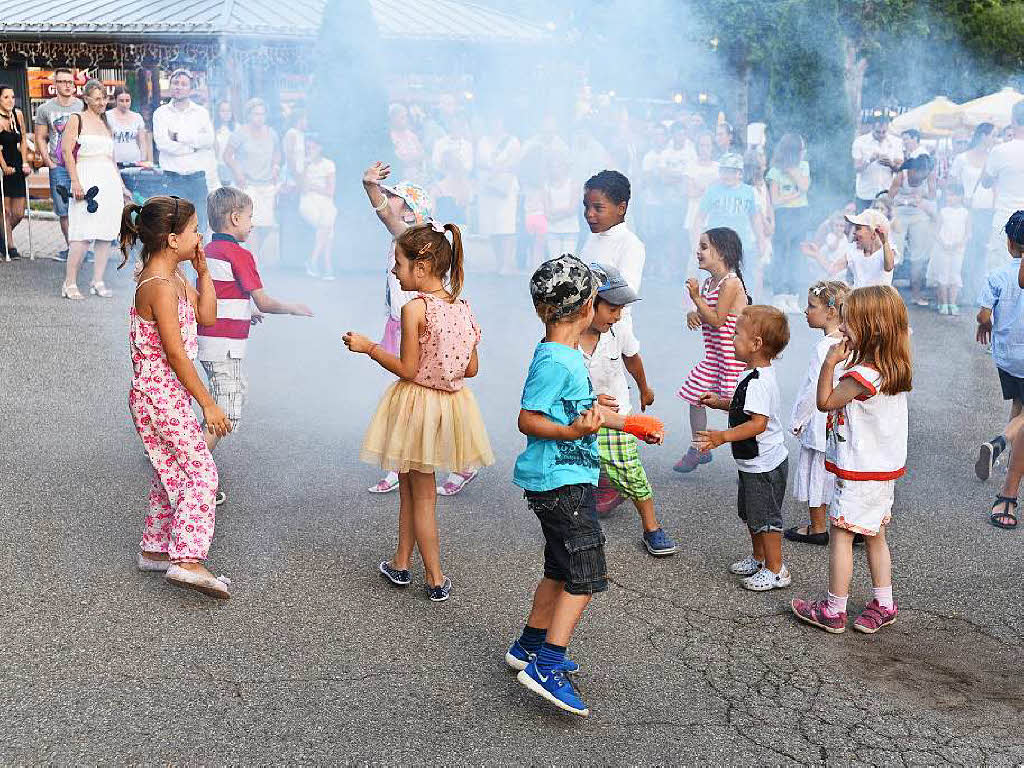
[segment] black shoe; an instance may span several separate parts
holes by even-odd
[[[411,580],[411,575],[409,570],[400,570],[395,568],[387,561],[382,561],[379,565],[379,569],[380,573],[394,584],[398,586],[406,586],[410,584]]]
[[[11,260],[21,259],[22,257],[19,251],[16,248],[12,247],[6,252]]]
[[[865,544],[865,538],[864,534],[859,533],[855,533],[853,539],[853,544],[856,545],[860,544],[861,545]]]
[[[819,533],[801,533],[798,526],[784,530],[784,537],[788,540],[796,542],[822,546],[827,546],[829,542],[829,535],[827,531]]]
[[[215,494],[215,506],[219,507],[226,502],[226,494],[222,489],[218,488]]]
[[[993,468],[999,456],[1005,448],[1005,437],[999,436],[979,446],[979,454],[975,466],[975,472],[978,479],[984,481],[989,479]]]
[[[445,577],[443,584],[437,587],[426,586],[426,589],[429,599],[434,602],[439,602],[446,601],[449,597],[452,586],[452,584],[449,578]]]

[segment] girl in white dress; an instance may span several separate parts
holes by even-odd
[[[337,210],[333,200],[335,185],[335,163],[322,156],[322,146],[318,138],[307,134],[305,141],[305,162],[299,207],[300,215],[315,231],[314,249],[306,268],[311,277],[319,274],[325,280],[334,280],[332,257],[334,238],[334,228]]]
[[[962,269],[967,244],[971,238],[971,219],[969,210],[964,205],[963,190],[957,182],[951,182],[947,187],[945,195],[945,205],[939,210],[939,224],[938,241],[929,263],[926,275],[928,284],[937,287],[938,307],[939,314],[957,316],[960,312],[957,302],[959,291],[963,284],[962,277]]]
[[[77,273],[90,242],[95,256],[93,279],[90,284],[90,294],[106,298],[114,295],[102,282],[111,244],[119,235],[123,205],[131,196],[124,185],[114,160],[114,140],[106,118],[107,97],[105,87],[98,80],[89,80],[83,91],[84,110],[70,118],[63,134],[61,146],[64,162],[71,180],[69,215],[69,254],[61,296],[75,300],[84,298],[77,286]]]

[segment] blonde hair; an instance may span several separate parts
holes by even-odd
[[[825,281],[819,281],[810,287],[808,291],[809,295],[819,299],[829,308],[835,308],[838,313],[850,292],[850,288],[845,282],[841,281],[823,280]]]
[[[209,194],[207,200],[207,214],[211,228],[215,232],[222,232],[229,221],[231,214],[253,208],[252,200],[248,194],[236,188],[229,186],[222,186]]]
[[[537,316],[545,325],[574,322],[581,317],[586,310],[589,303],[596,302],[596,298],[597,294],[595,289],[587,300],[579,307],[569,314],[561,317],[556,317],[560,308],[554,305],[535,301],[534,305]]]
[[[432,222],[412,225],[400,234],[396,240],[396,246],[409,261],[430,261],[432,273],[443,281],[447,281],[447,289],[453,301],[458,298],[464,284],[464,256],[460,229],[455,224],[449,223],[441,227]],[[447,239],[446,232],[452,233],[452,242]]]
[[[870,365],[880,373],[882,381],[879,390],[888,396],[912,390],[912,362],[910,349],[909,320],[907,308],[898,292],[890,286],[870,286],[854,289],[847,297],[843,306],[843,321],[852,334],[856,343],[847,367],[861,364]]]
[[[771,360],[777,358],[789,343],[790,337],[789,323],[784,313],[774,307],[766,305],[749,305],[742,310],[741,314],[753,327],[753,335],[761,338],[763,348]]]

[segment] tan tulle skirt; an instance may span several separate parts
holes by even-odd
[[[442,470],[463,472],[493,464],[494,459],[484,423],[474,395],[465,387],[456,392],[442,391],[425,387],[409,381],[400,380],[389,387],[382,397],[365,435],[360,456],[362,461],[377,465],[383,469],[401,473],[412,471],[430,473]]]

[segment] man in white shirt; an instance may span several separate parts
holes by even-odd
[[[159,153],[159,161],[169,192],[189,200],[196,206],[200,231],[207,231],[206,200],[209,189],[220,187],[216,174],[215,135],[209,112],[191,100],[193,81],[191,73],[180,68],[171,74],[171,101],[159,107],[153,114],[154,141]]]
[[[1007,251],[1004,228],[1011,215],[1017,210],[1024,209],[1024,100],[1014,105],[1012,112],[1012,127],[1014,135],[1011,140],[995,145],[990,152],[980,182],[985,189],[992,188],[994,193],[992,232],[988,247],[987,272],[1009,263],[1010,257]]]
[[[871,131],[855,138],[852,147],[852,156],[856,173],[856,197],[857,213],[869,208],[878,194],[890,188],[895,173],[904,160],[903,144],[901,139],[889,133],[889,117],[883,113],[875,116]]]

